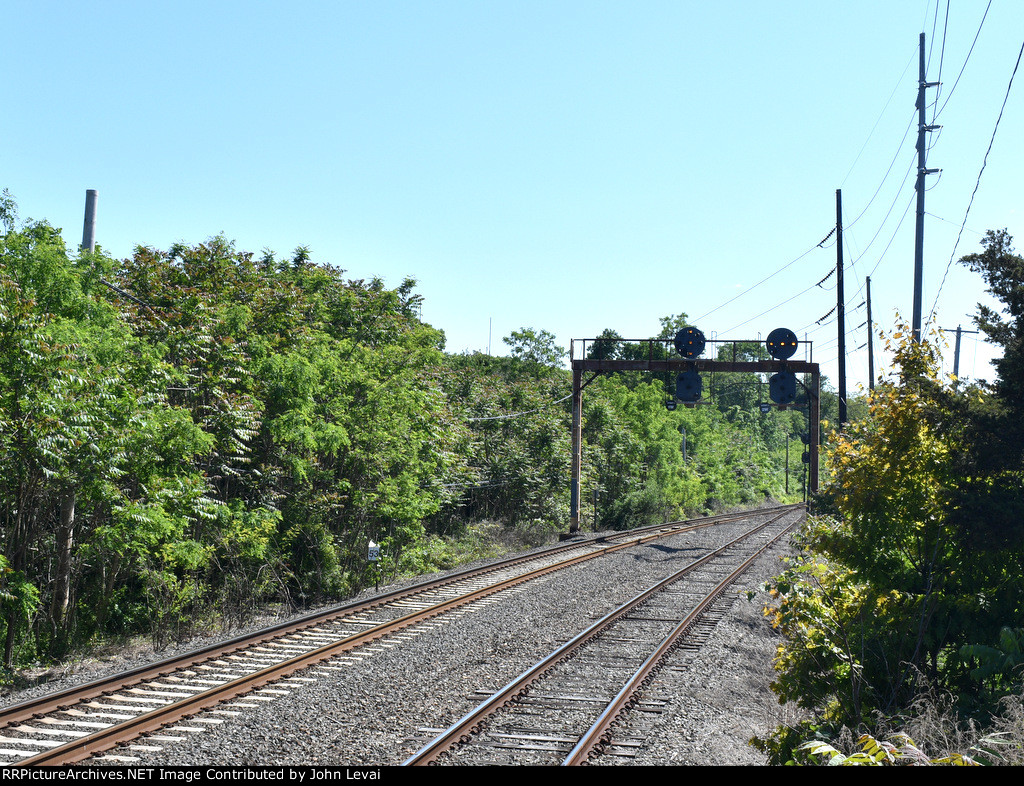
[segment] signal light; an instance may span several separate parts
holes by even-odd
[[[770,333],[766,341],[766,345],[769,353],[772,357],[778,360],[785,360],[791,357],[796,352],[798,345],[797,335],[792,331],[786,328],[777,328]]]
[[[702,394],[702,380],[699,374],[695,369],[678,374],[677,378],[676,387],[676,398],[685,403],[693,403],[699,400]]]
[[[692,327],[686,327],[677,332],[674,338],[674,344],[678,352],[686,358],[692,359],[700,356],[704,350],[706,342],[704,335],[699,329]]]
[[[778,404],[783,405],[792,403],[796,397],[796,378],[794,372],[783,371],[772,376],[769,381],[769,395],[772,401]]]

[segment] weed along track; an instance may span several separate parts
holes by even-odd
[[[602,558],[625,559],[637,552],[698,533],[718,533],[722,542],[752,514],[767,532],[803,515],[799,506],[674,523],[602,537],[577,538],[545,550],[458,573],[286,623],[184,655],[0,710],[0,763],[11,765],[58,765],[91,760],[97,763],[147,762],[165,756],[177,764],[176,750],[234,733],[239,741],[209,748],[200,764],[270,764],[301,755],[322,741],[322,760],[347,763],[353,746],[332,747],[327,737],[308,732],[318,711],[338,712],[337,725],[345,728],[348,716],[386,717],[397,709],[370,699],[317,698],[316,709],[298,711],[294,745],[284,737],[292,733],[288,724],[280,724],[278,730],[239,731],[247,720],[276,707],[281,711],[317,690],[322,692],[343,679],[380,678],[375,661],[415,648],[445,625],[448,632],[459,631],[476,612],[570,571],[601,571]],[[619,623],[625,641],[639,638],[639,630],[663,625],[654,621],[668,614],[654,597],[644,602],[643,611],[629,612]],[[434,650],[427,659],[440,678],[456,679],[463,667],[460,650]],[[404,699],[402,708],[425,712],[450,701],[444,691],[421,687]],[[677,598],[700,592],[696,584],[675,580],[672,591]],[[265,740],[266,755],[238,752],[238,746]],[[353,720],[343,734],[367,736],[364,720]],[[493,640],[492,651],[500,653],[504,644],[500,628],[487,633]],[[725,556],[703,561],[702,582],[711,582],[707,572]],[[604,654],[601,669],[625,656],[621,653]],[[395,730],[410,741],[419,734],[411,728]],[[393,760],[374,763],[401,763],[408,753]],[[738,542],[722,553],[739,552]],[[398,677],[384,683],[394,688]]]

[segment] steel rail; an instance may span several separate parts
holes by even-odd
[[[596,535],[563,543],[541,552],[507,558],[480,568],[468,568],[437,579],[386,592],[371,598],[315,612],[297,619],[271,625],[255,633],[242,635],[206,646],[159,662],[144,665],[0,709],[0,729],[55,711],[76,702],[101,696],[126,684],[160,677],[211,658],[223,656],[288,635],[300,632],[350,614],[372,610],[395,600],[447,586],[466,579],[495,572],[586,545],[632,536],[645,532],[663,532],[667,535],[691,527],[709,526],[730,521],[750,512],[696,519],[691,519],[641,528],[615,535]],[[628,543],[643,542],[629,539]]]
[[[553,667],[588,642],[598,636],[612,623],[655,594],[744,540],[761,531],[785,516],[790,511],[782,511],[769,520],[758,525],[704,556],[688,564],[673,574],[635,596],[594,623],[509,683],[406,760],[402,766],[420,766],[434,763],[438,756],[471,736],[485,718],[495,713],[512,701]],[[748,518],[757,513],[747,513]]]
[[[51,749],[20,762],[20,766],[71,764],[114,747],[122,742],[156,730],[166,725],[284,678],[293,673],[413,625],[503,590],[597,555],[587,554],[574,557],[529,573],[509,578],[498,583],[439,603],[425,610],[416,611],[377,626],[280,662],[190,697],[179,700],[75,741]],[[629,544],[611,547],[616,550]]]
[[[576,555],[438,603],[285,660],[192,696],[178,700],[74,741],[50,749],[19,762],[19,766],[49,765],[74,763],[166,725],[284,678],[293,673],[418,623],[517,585],[584,561],[680,532],[721,523],[721,517],[706,520],[693,520],[648,528],[651,532],[610,544],[604,543],[599,550]],[[64,708],[74,702],[106,695],[147,678],[164,674],[195,662],[183,656],[167,662],[115,675],[126,679],[99,680],[82,687],[83,693],[71,690],[13,707],[19,719],[27,719]],[[215,646],[197,650],[202,660],[242,651],[245,647],[284,635],[282,628],[290,632],[308,629],[317,623],[332,619],[340,615],[320,613],[291,624],[273,627],[273,634],[237,638],[223,651]],[[385,605],[385,600],[425,591],[437,585],[443,586],[453,582],[441,580],[389,593],[343,609],[345,614]],[[502,568],[528,561],[529,556],[503,561]],[[466,571],[462,578],[496,571],[492,565],[488,570]],[[536,559],[564,550],[558,548],[530,556]],[[0,712],[0,717],[8,726],[15,720]],[[566,548],[579,547],[578,542]]]
[[[714,602],[766,551],[799,523],[795,521],[756,551],[723,580],[688,614],[671,631],[625,684],[590,728],[583,736],[562,762],[563,767],[585,764],[606,741],[606,736],[622,713],[635,702],[635,697],[655,670],[678,642],[703,615]]]

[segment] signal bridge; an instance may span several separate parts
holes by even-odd
[[[794,332],[786,328],[774,329],[764,343],[772,360],[736,361],[736,345],[759,342],[716,341],[711,343],[734,344],[733,361],[701,359],[707,342],[702,332],[693,326],[679,330],[672,342],[680,357],[670,357],[667,348],[668,341],[657,339],[632,340],[620,339],[573,339],[570,343],[570,361],[573,375],[572,402],[572,473],[570,493],[570,534],[578,533],[580,514],[580,483],[582,463],[582,392],[600,374],[630,371],[654,373],[676,373],[675,397],[665,402],[669,409],[675,409],[677,399],[690,408],[704,403],[702,373],[741,372],[772,374],[769,383],[769,398],[782,410],[797,401],[797,383],[804,387],[807,393],[809,487],[812,493],[818,490],[820,428],[820,371],[817,363],[791,360],[800,343]],[[623,343],[631,346],[630,359],[587,357],[588,343],[594,356],[594,347],[606,348],[610,343]],[[797,373],[810,377],[806,382],[798,382]],[[581,358],[574,356],[579,342]]]

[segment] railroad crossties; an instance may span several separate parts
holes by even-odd
[[[691,667],[740,599],[738,585],[727,581],[747,557],[763,549],[752,569],[770,573],[788,528],[803,518],[798,506],[571,541],[533,554],[526,561],[497,563],[484,573],[466,571],[423,586],[383,594],[375,600],[285,625],[253,642],[239,641],[113,683],[91,685],[80,698],[64,695],[6,708],[0,716],[0,740],[5,763],[135,763],[144,766],[196,764],[269,765],[382,765],[412,763],[446,731],[459,728],[479,705],[490,703],[504,712],[468,723],[484,732],[470,748],[460,742],[475,732],[456,731],[457,745],[442,744],[437,763],[680,763],[686,760],[678,745],[665,745],[664,736],[699,731],[700,723],[672,732],[662,723],[694,711],[706,713],[708,724],[722,720],[705,711],[714,702],[675,695],[671,679],[698,676],[697,684],[713,690],[715,673],[694,673]],[[667,646],[669,666],[646,661],[676,628],[683,636]],[[742,707],[734,704],[722,711],[747,739],[758,729],[736,722]],[[518,677],[535,669],[543,677],[531,687],[511,688]],[[619,695],[628,681],[649,666],[636,680],[642,689],[634,696]],[[602,715],[614,716],[606,729],[593,730]],[[766,731],[779,719],[760,717]],[[743,647],[742,635],[732,635],[734,646]],[[571,654],[556,667],[560,650]],[[758,574],[736,574],[741,583]],[[594,738],[581,749],[586,731]]]

